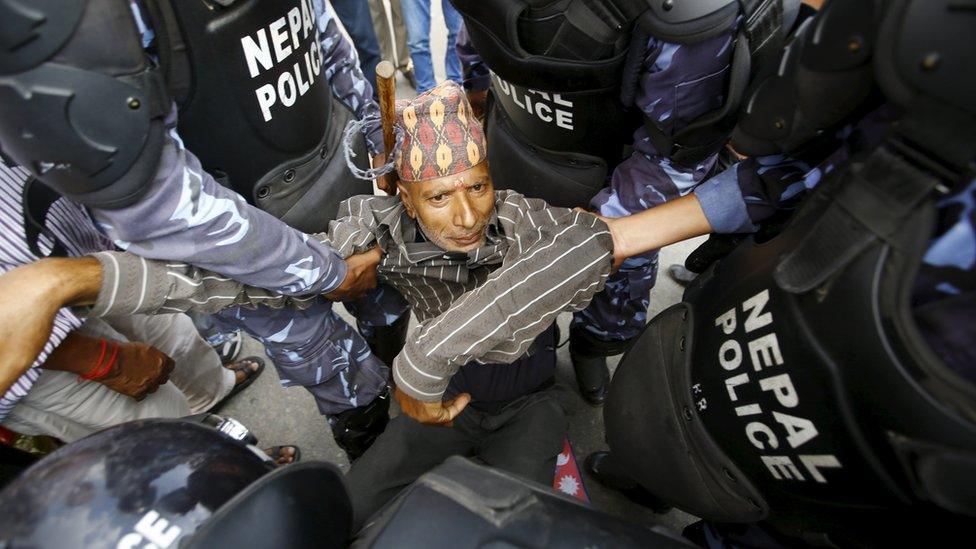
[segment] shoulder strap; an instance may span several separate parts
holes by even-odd
[[[934,195],[950,193],[952,185],[967,184],[976,174],[971,158],[972,151],[976,150],[976,117],[957,109],[931,101],[919,100],[892,128],[883,145],[874,151],[861,166],[849,166],[839,175],[844,179],[829,192],[834,196],[826,200],[815,226],[794,249],[784,256],[777,267],[774,277],[784,290],[794,293],[803,293],[817,287],[859,255],[862,250],[878,239],[898,246],[896,235],[914,211]]]
[[[182,35],[180,27],[169,0],[142,0],[144,4],[156,37],[157,52],[165,81],[172,99],[181,104],[189,97],[193,82],[188,50],[188,46]]]
[[[25,183],[23,189],[22,207],[26,241],[31,252],[39,258],[48,257],[66,257],[68,254],[62,243],[56,237],[45,225],[47,215],[51,207],[61,196],[56,192],[31,176]],[[46,236],[54,243],[50,254],[44,254],[41,250],[39,244],[39,238],[42,234]]]

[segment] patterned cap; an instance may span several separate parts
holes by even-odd
[[[403,139],[399,155],[396,161],[396,169],[402,181],[416,181],[436,178],[463,172],[486,160],[485,138],[481,123],[474,116],[463,89],[454,81],[447,81],[413,99],[412,101],[397,101],[397,124],[403,129]]]

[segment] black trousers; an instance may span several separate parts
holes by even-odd
[[[346,477],[354,512],[354,531],[358,531],[368,518],[419,477],[451,456],[460,455],[546,485],[552,485],[557,455],[562,451],[568,420],[552,389],[526,395],[514,400],[496,412],[479,411],[470,405],[456,418],[452,428],[422,424],[404,415],[394,418],[369,450],[353,464]]]

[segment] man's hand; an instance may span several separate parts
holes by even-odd
[[[471,399],[470,395],[466,393],[459,395],[451,401],[429,403],[418,401],[397,388],[394,391],[394,396],[404,414],[421,423],[451,427],[453,421],[463,410],[467,406]]]
[[[467,91],[466,95],[469,102],[471,104],[474,116],[480,121],[483,121],[485,116],[485,111],[487,99],[487,90],[482,90],[478,91]]]
[[[376,178],[377,187],[388,195],[395,195],[397,191],[396,182],[396,172]],[[385,153],[380,153],[372,158],[372,167],[376,168],[383,165],[388,161]]]
[[[139,342],[111,342],[110,345],[118,345],[117,355],[111,367],[105,376],[94,380],[117,392],[131,397],[138,401],[143,400],[148,395],[156,391],[160,386],[168,381],[169,377],[175,366],[173,359],[157,349],[147,344]]]
[[[352,255],[346,259],[347,273],[342,283],[332,291],[324,296],[332,301],[344,301],[361,297],[377,286],[377,267],[382,257],[382,250],[377,246],[368,251]]]
[[[97,296],[101,281],[101,268],[97,260],[90,258],[56,258],[42,260],[18,267],[0,276],[0,396],[34,363],[50,336],[54,318],[62,306],[91,304]]]

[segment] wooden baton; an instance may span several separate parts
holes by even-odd
[[[394,147],[395,143],[394,124],[396,119],[395,102],[396,87],[395,80],[395,67],[390,61],[382,60],[376,68],[377,92],[378,96],[386,159],[387,163],[393,160]],[[395,171],[382,176],[388,194],[396,194],[396,182]]]

